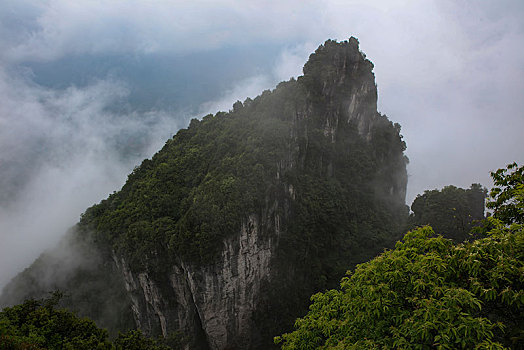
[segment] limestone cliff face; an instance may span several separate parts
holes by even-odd
[[[377,108],[377,91],[372,70],[374,65],[359,51],[358,42],[355,38],[351,38],[347,44],[342,46],[335,42],[328,41],[312,55],[304,67],[304,79],[308,78],[309,96],[310,97],[308,114],[317,114],[321,116],[320,121],[324,123],[324,134],[332,137],[334,143],[336,139],[337,133],[340,129],[345,129],[345,125],[352,123],[357,127],[358,133],[369,141],[371,137],[372,128],[378,117]],[[321,101],[311,96],[320,96],[325,97]]]
[[[400,126],[395,124],[393,129],[384,133],[388,124],[392,125],[388,119],[377,111],[377,103],[378,95],[373,72],[373,65],[359,49],[359,42],[353,37],[342,45],[334,41],[329,40],[314,53],[304,67],[304,76],[300,78],[306,87],[307,91],[306,109],[298,115],[299,119],[298,127],[306,123],[306,128],[302,132],[306,140],[310,129],[317,127],[323,129],[323,133],[326,137],[330,137],[332,143],[338,143],[349,148],[347,141],[356,137],[350,133],[351,128],[356,128],[359,136],[365,139],[368,143],[390,137],[395,138],[399,136]],[[404,203],[407,183],[407,174],[406,169],[407,159],[403,154],[404,142],[387,143],[387,149],[373,150],[383,153],[379,156],[382,163],[377,170],[381,171],[384,175],[389,172],[389,177],[380,179],[380,186],[385,185],[390,187],[379,189],[380,195],[386,194],[395,202]],[[332,172],[331,168],[327,169]]]
[[[306,310],[310,294],[335,285],[347,269],[379,252],[396,239],[397,229],[405,216],[406,160],[399,127],[377,112],[377,93],[372,64],[359,50],[358,41],[353,38],[345,42],[328,41],[313,53],[304,67],[304,76],[285,83],[255,99],[236,104],[230,113],[205,118],[179,133],[150,161],[145,162],[129,179],[121,192],[87,211],[79,230],[95,237],[101,250],[107,251],[105,263],[118,281],[128,303],[120,309],[131,310],[135,326],[152,335],[178,333],[183,349],[266,349],[272,346],[272,337],[290,329],[294,320]],[[85,283],[74,286],[66,283],[61,286],[72,291],[93,288]],[[89,316],[97,320],[97,312],[84,312]]]
[[[290,168],[306,174],[312,168],[322,177],[336,177],[338,162],[330,147],[351,148],[351,138],[358,138],[365,144],[372,142],[378,126],[392,123],[377,112],[377,92],[372,71],[373,66],[359,50],[357,39],[351,38],[348,42],[341,44],[329,41],[311,56],[298,83],[306,91],[304,103],[295,105],[284,157],[278,161],[274,182],[280,189],[278,195],[266,198],[272,205],[267,205],[261,213],[251,213],[242,223],[237,232],[217,243],[221,248],[213,263],[202,266],[178,259],[166,276],[160,281],[144,272],[136,274],[131,271],[123,258],[115,257],[115,261],[125,277],[126,289],[131,297],[136,325],[151,333],[160,331],[164,336],[172,329],[179,329],[193,339],[206,338],[197,345],[214,349],[238,349],[263,348],[268,345],[268,334],[263,331],[257,319],[271,303],[260,304],[269,295],[265,287],[282,283],[284,290],[293,288],[293,281],[282,281],[283,270],[291,276],[301,274],[300,267],[294,266],[298,261],[284,259],[285,268],[276,267],[284,254],[279,249],[279,237],[288,233],[285,227],[295,220],[291,209],[296,198],[295,188],[301,185],[283,176]],[[386,160],[377,166],[383,188],[376,188],[377,195],[389,198],[389,203],[403,205],[406,185],[405,161],[401,149],[386,149],[381,157]],[[318,145],[317,132],[321,131],[330,146]],[[312,291],[306,282],[306,298]],[[296,287],[305,285],[302,280]],[[299,280],[307,277],[295,276]],[[169,287],[160,288],[158,284]]]
[[[221,349],[232,348],[247,349],[252,347],[252,333],[257,333],[253,328],[252,315],[257,303],[261,281],[267,280],[270,275],[270,261],[278,240],[278,226],[273,227],[273,234],[263,234],[259,219],[254,215],[241,225],[240,233],[222,242],[223,248],[215,264],[204,266],[197,266],[181,261],[172,266],[170,273],[159,281],[145,272],[134,274],[123,257],[114,256],[115,263],[124,277],[126,290],[130,296],[134,319],[138,327],[150,334],[159,333],[167,337],[169,331],[178,330],[192,339],[186,348],[200,348]],[[278,217],[274,216],[274,224],[278,225]]]

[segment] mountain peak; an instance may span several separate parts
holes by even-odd
[[[369,140],[373,123],[378,116],[377,109],[378,94],[374,75],[372,71],[374,66],[359,49],[359,43],[356,38],[352,37],[347,41],[338,42],[333,40],[328,40],[317,49],[309,58],[303,69],[304,75],[299,78],[305,87],[312,102],[319,105],[317,109],[326,111],[320,114],[324,117],[321,122],[325,124],[325,132],[335,138],[336,130],[339,126],[352,124],[356,126],[360,135]]]
[[[336,77],[341,78],[350,75],[361,66],[370,73],[373,69],[373,65],[359,49],[359,42],[355,37],[351,37],[349,40],[340,42],[333,40],[326,40],[324,44],[320,45],[315,52],[311,54],[303,69],[304,76],[309,76],[323,80],[327,77]]]
[[[181,130],[154,156],[135,169],[122,189],[86,211],[72,233],[75,242],[81,239],[92,241],[101,261],[71,272],[71,278],[52,281],[82,308],[79,313],[107,323],[107,327],[117,332],[131,322],[150,336],[180,333],[188,349],[271,349],[273,336],[291,327],[297,317],[304,314],[311,294],[334,286],[347,269],[373,256],[394,241],[408,213],[404,203],[407,176],[403,142],[395,125],[376,111],[377,93],[371,64],[359,50],[358,40],[352,38],[343,42],[328,40],[316,50],[304,67],[304,76],[288,81],[244,104],[237,103],[229,113],[222,112],[192,121],[188,129]],[[35,278],[65,262],[51,257],[37,262],[7,286],[0,300],[14,300],[28,294],[40,295],[51,282]],[[118,316],[106,317],[105,309]]]

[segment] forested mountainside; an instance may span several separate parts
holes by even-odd
[[[308,315],[295,321],[295,331],[275,338],[275,343],[282,343],[282,349],[522,349],[524,345],[524,218],[524,167],[513,163],[492,173],[494,187],[490,190],[486,206],[493,212],[471,231],[478,238],[458,244],[435,233],[430,226],[419,227],[409,232],[390,250],[350,271],[341,281],[340,289],[314,294]],[[446,211],[454,196],[458,199],[467,191],[448,186],[441,191],[429,191],[438,198],[431,206],[440,215]],[[480,187],[473,184],[471,193],[479,193]],[[486,191],[482,189],[480,198],[484,199]]]
[[[407,231],[418,226],[430,225],[436,233],[452,239],[456,242],[461,242],[467,239],[471,238],[470,230],[484,218],[485,199],[487,194],[487,189],[483,188],[480,184],[472,184],[469,189],[458,188],[452,185],[446,186],[440,190],[427,190],[421,195],[417,195],[411,206],[412,213],[409,217]]]
[[[398,240],[408,215],[405,197],[407,179],[405,149],[399,126],[377,111],[377,93],[372,64],[359,49],[358,40],[352,38],[344,42],[327,41],[312,54],[304,67],[304,76],[279,84],[273,91],[265,91],[257,98],[235,103],[232,110],[192,121],[188,128],[181,130],[156,154],[134,170],[121,190],[86,211],[60,247],[43,255],[3,290],[2,305],[18,302],[29,296],[38,297],[56,288],[64,291],[66,305],[113,331],[137,327],[151,335],[177,335],[187,349],[268,349],[274,336],[291,329],[295,319],[305,313],[311,293],[336,286],[347,269],[369,259]]]

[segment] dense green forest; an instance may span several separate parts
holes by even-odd
[[[93,321],[87,318],[81,318],[68,310],[57,307],[62,296],[60,292],[55,292],[48,298],[40,300],[30,299],[19,305],[3,309],[0,313],[0,350],[16,350],[20,349],[29,350],[59,349],[82,350],[162,350],[177,349],[177,338],[156,340],[145,337],[140,330],[132,330],[124,334],[120,333],[113,341],[109,340],[107,331],[98,327]]]
[[[524,185],[523,168],[511,163],[507,169],[501,169],[492,174],[496,186],[491,191],[487,206],[493,210],[493,216],[487,219],[476,230],[478,234],[481,230],[484,238],[458,244],[435,233],[430,226],[418,228],[408,233],[396,245],[394,250],[388,251],[351,271],[341,281],[340,288],[313,295],[309,313],[295,323],[296,331],[274,339],[278,343],[282,343],[282,349],[432,349],[501,349],[510,348],[519,349],[524,346],[524,227]]]
[[[436,233],[452,239],[456,242],[461,242],[471,237],[470,232],[474,225],[484,218],[485,198],[488,191],[479,184],[472,184],[469,189],[464,189],[453,186],[447,186],[440,190],[427,190],[423,194],[416,197],[411,206],[412,213],[408,221],[409,229],[419,226],[430,225]]]

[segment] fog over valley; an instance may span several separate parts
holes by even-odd
[[[524,45],[524,4],[519,1],[478,2],[472,1],[302,1],[294,0],[276,3],[257,1],[242,3],[226,0],[211,2],[78,1],[52,0],[47,1],[3,0],[0,17],[0,289],[45,250],[54,246],[86,209],[121,188],[130,172],[146,158],[150,158],[180,129],[188,126],[191,119],[232,109],[233,103],[254,97],[284,81],[302,74],[302,68],[311,52],[327,39],[346,40],[351,36],[358,38],[361,49],[373,63],[379,97],[379,111],[401,126],[409,160],[406,202],[409,206],[418,193],[451,184],[468,188],[473,182],[491,187],[489,173],[514,161],[524,163]]]

